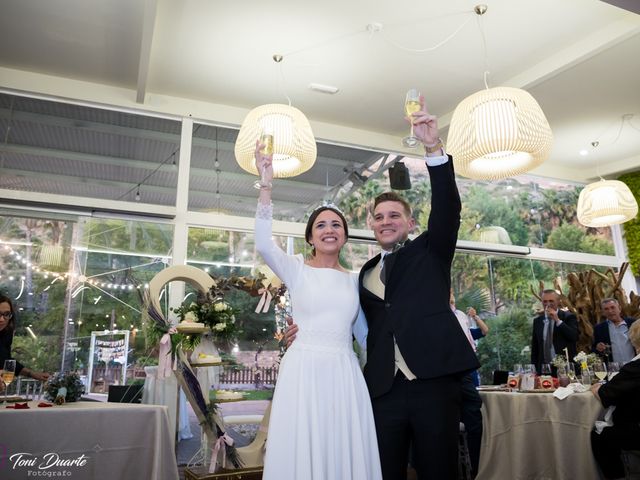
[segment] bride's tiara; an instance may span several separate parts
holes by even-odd
[[[339,213],[343,216],[344,216],[344,212],[335,204],[332,202],[323,201],[322,203],[315,208],[312,212],[313,213],[318,210],[321,209],[330,209]]]

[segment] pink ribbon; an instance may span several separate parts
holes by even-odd
[[[176,368],[177,359],[174,359],[173,366],[172,366],[170,357],[171,353],[171,339],[170,335],[175,334],[177,331],[175,327],[171,327],[168,332],[163,335],[160,341],[159,348],[159,354],[157,376],[158,379],[164,379],[170,377],[172,373]]]
[[[224,469],[226,465],[226,445],[231,446],[233,445],[234,441],[230,436],[225,433],[219,437],[215,443],[212,448],[211,455],[211,461],[209,471],[209,473],[215,473],[218,463],[218,455],[220,451],[222,454],[222,458],[221,465]]]
[[[272,296],[270,292],[267,288],[263,288],[258,290],[258,294],[262,294],[254,313],[267,313],[269,310],[270,303],[272,299]]]

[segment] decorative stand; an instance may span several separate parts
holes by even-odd
[[[225,434],[226,428],[215,404],[210,405],[208,385],[203,389],[198,380],[194,369],[206,365],[202,364],[193,365],[179,346],[175,355],[176,368],[175,373],[179,385],[183,390],[201,425],[205,442],[203,448],[203,467],[185,469],[185,478],[189,480],[204,479],[243,479],[247,480],[258,479],[262,477],[263,448],[266,441],[266,429],[264,425],[268,420],[269,411],[265,412],[262,425],[263,435],[247,447],[233,448],[229,437]],[[165,284],[171,281],[180,280],[195,286],[204,294],[216,285],[214,280],[202,270],[189,266],[172,266],[158,273],[149,284],[148,311],[151,318],[165,333],[168,339],[173,327],[161,314],[159,294]],[[239,468],[227,469],[227,464],[237,467],[250,465],[258,462],[258,465],[248,468]],[[215,472],[219,456],[222,456],[222,470]],[[215,458],[211,458],[211,453],[215,454]],[[210,468],[213,461],[214,467]]]

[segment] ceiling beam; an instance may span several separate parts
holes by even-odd
[[[136,98],[137,103],[144,103],[146,92],[149,69],[154,30],[157,14],[157,0],[145,0],[140,50],[139,59]]]
[[[109,180],[91,178],[47,173],[45,178],[41,172],[35,172],[16,169],[11,169],[3,168],[3,178],[10,176],[33,178],[66,183],[70,184],[70,190],[75,186],[79,184],[104,186],[120,190],[128,191],[138,183]],[[142,184],[140,187],[141,193],[148,192],[161,194],[175,196],[176,192],[176,187],[170,187],[147,184]],[[247,202],[255,203],[257,196],[246,196],[240,195],[236,192],[221,189],[220,193],[224,196],[230,196],[236,199]],[[277,199],[277,203],[284,208],[297,209],[304,205],[299,202],[289,202]],[[210,190],[201,190],[190,188],[190,194],[200,197],[203,196],[209,197],[213,195]],[[256,178],[246,174],[247,184]],[[135,194],[132,190],[131,197]]]

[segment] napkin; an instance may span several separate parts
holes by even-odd
[[[27,403],[16,403],[12,406],[8,406],[5,408],[22,409],[30,409],[30,408]]]
[[[44,402],[40,402],[37,406],[41,408],[47,407],[51,407],[54,405],[49,403]]]
[[[580,393],[585,392],[590,389],[586,386],[579,383],[573,383],[565,387],[559,387],[554,391],[553,396],[561,400],[562,400],[574,393]]]
[[[603,421],[595,421],[595,429],[598,434],[601,434],[602,430],[607,427],[613,426],[612,415],[615,410],[616,406],[610,406],[607,410],[604,417]]]

